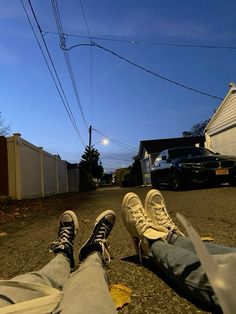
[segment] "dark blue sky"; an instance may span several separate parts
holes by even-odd
[[[221,101],[179,87],[135,67],[123,60],[97,47],[81,46],[70,50],[69,55],[78,89],[78,94],[85,119],[83,119],[72,86],[62,51],[59,46],[59,37],[53,33],[57,31],[51,1],[31,0],[42,31],[47,32],[44,36],[80,132],[82,141],[75,132],[53,82],[28,22],[20,1],[16,0],[6,1],[0,0],[0,32],[1,36],[0,51],[1,82],[0,109],[5,120],[10,124],[12,132],[20,132],[25,139],[71,162],[79,161],[84,148],[83,144],[88,142],[88,124],[100,132],[93,131],[92,141],[100,152],[105,169],[121,167],[131,163],[131,157],[135,155],[140,140],[174,137],[182,136],[182,132],[191,128],[193,124],[210,118]],[[230,46],[236,46],[235,20],[236,2],[219,0],[177,1],[83,0],[82,3],[91,35],[107,40],[93,39],[96,43],[145,68],[172,80],[222,98],[227,94],[229,82],[235,81],[236,66],[235,61],[236,49],[212,49],[160,46],[152,43]],[[82,36],[89,36],[79,0],[59,0],[58,5],[64,33]],[[90,39],[70,36],[66,40],[67,47],[79,44],[88,44]],[[36,34],[40,37],[29,8],[28,1],[24,0],[25,7],[35,28]],[[110,137],[112,141],[106,147],[99,143],[104,137],[101,133]],[[139,44],[120,42],[134,40],[143,42]]]

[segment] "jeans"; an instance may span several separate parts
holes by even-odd
[[[150,257],[156,266],[164,271],[178,286],[186,291],[191,292],[191,296],[204,304],[217,309],[220,308],[218,301],[203,269],[193,246],[191,239],[181,236],[177,236],[170,244],[160,240],[155,241],[151,246],[151,252]],[[236,248],[232,248],[209,243],[204,243],[209,253],[218,264],[226,264],[228,260],[233,254],[236,259]]]
[[[29,273],[12,278],[11,280],[18,281],[22,281],[32,283],[38,283],[55,288],[64,292],[62,299],[53,313],[64,313],[93,314],[97,313],[106,314],[116,313],[115,307],[108,290],[108,279],[103,268],[102,262],[98,253],[93,253],[82,263],[76,271],[70,274],[70,265],[66,258],[61,254],[56,255],[55,258],[40,270]],[[40,292],[14,287],[3,287],[0,287],[0,308],[9,304],[8,299],[16,303],[41,297]]]

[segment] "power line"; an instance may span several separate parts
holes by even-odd
[[[21,0],[21,3],[32,31],[36,40],[43,57],[54,83],[57,90],[71,122],[77,134],[82,142],[84,146],[86,146],[81,135],[74,117],[69,104],[66,97],[63,87],[61,83],[54,64],[51,56],[43,36],[42,31],[34,11],[31,3],[30,0],[28,0],[29,5],[33,16],[37,26],[41,35],[41,38],[44,44],[44,47],[47,53],[49,59],[51,63],[52,69],[51,68],[48,61],[46,57],[43,49],[34,29],[33,25],[31,22],[29,15],[23,2],[23,0]],[[54,75],[53,73],[54,70]]]
[[[79,94],[72,66],[68,51],[66,48],[66,42],[60,16],[59,8],[58,7],[57,0],[51,0],[54,15],[60,39],[60,45],[63,50],[64,55],[66,64],[75,94],[82,118],[84,122],[86,129],[88,129],[88,125],[83,111],[79,96]]]
[[[65,33],[66,36],[71,37],[75,37],[84,39],[88,39],[93,40],[108,41],[113,42],[133,44],[139,45],[143,45],[164,46],[170,47],[189,48],[210,49],[221,49],[236,50],[236,46],[221,45],[205,44],[190,44],[174,43],[156,42],[152,42],[140,40],[130,39],[105,38],[100,36],[86,36],[73,34]],[[45,34],[56,34],[58,33],[47,31],[46,30]]]
[[[82,4],[82,0],[80,0],[80,4],[83,15],[85,22],[86,26],[90,41],[92,44],[92,38],[90,30],[88,24],[84,9]]]
[[[178,86],[191,91],[216,99],[223,100],[223,98],[218,96],[207,93],[192,87],[178,82],[168,78],[155,72],[137,64],[138,63],[133,62],[128,59],[109,49],[97,44],[94,42],[91,44],[80,44],[74,45],[66,49],[70,50],[77,47],[82,46],[90,46],[92,45],[107,52],[124,61],[144,71],[170,83]]]
[[[92,120],[93,102],[93,48],[91,45],[90,50],[90,117],[91,123],[92,125]],[[90,43],[92,43],[92,39],[91,34],[88,23],[85,12],[83,7],[82,0],[80,0],[80,6],[82,11],[86,26],[88,34],[90,39]]]
[[[112,142],[124,148],[129,150],[134,153],[137,153],[137,150],[131,146],[128,145],[108,136],[102,132],[94,128],[92,129],[99,134],[104,136],[110,140]]]
[[[106,159],[110,159],[122,161],[130,162],[130,160],[126,159],[119,158],[107,156],[104,156],[99,159],[104,159],[104,158]]]

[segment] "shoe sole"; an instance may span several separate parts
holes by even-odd
[[[134,234],[134,233],[131,227],[132,224],[128,222],[129,220],[129,215],[127,215],[127,210],[124,208],[129,201],[130,200],[134,197],[139,199],[138,195],[132,192],[128,192],[124,197],[122,203],[121,212],[123,221],[133,242],[135,249],[138,255],[139,253],[138,245],[137,241],[137,237],[138,239],[139,237],[138,233]]]
[[[147,193],[145,200],[144,207],[144,209],[146,213],[152,221],[154,224],[155,222],[155,221],[152,216],[152,213],[150,213],[148,204],[149,204],[150,200],[153,196],[154,194],[159,196],[163,201],[165,207],[165,202],[163,197],[161,193],[158,191],[160,190],[152,189]]]
[[[61,218],[66,214],[68,214],[72,217],[74,224],[74,229],[75,227],[74,232],[76,238],[78,231],[78,219],[76,215],[73,211],[69,210],[66,211],[61,215],[60,220],[61,222]]]

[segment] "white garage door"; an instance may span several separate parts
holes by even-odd
[[[212,146],[212,150],[221,154],[225,154],[232,155],[236,156],[236,127],[229,129],[213,136],[211,136]]]

